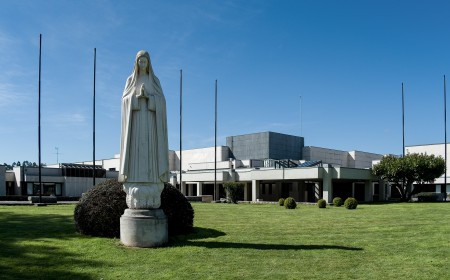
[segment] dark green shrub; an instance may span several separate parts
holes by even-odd
[[[324,199],[319,199],[317,202],[318,207],[321,208],[326,208],[327,203],[326,202]]]
[[[77,231],[85,235],[109,237],[120,237],[120,218],[127,207],[126,202],[126,196],[121,184],[116,179],[112,179],[99,184],[95,186],[82,196],[75,208],[74,215],[75,226]],[[194,210],[183,194],[181,194],[176,188],[166,183],[161,195],[161,206],[168,219],[168,224],[169,236],[188,233],[193,229]]]
[[[166,215],[168,219],[168,228],[169,236],[179,235],[184,234],[190,233],[193,229],[194,211],[190,203],[182,193],[177,189],[170,184],[166,183],[164,188],[161,194],[161,207]]]
[[[284,198],[280,198],[278,202],[279,206],[284,206],[285,199]]]
[[[295,209],[297,206],[297,204],[293,197],[289,197],[285,199],[284,203],[284,207],[287,209]]]
[[[358,204],[357,200],[355,198],[351,197],[350,197],[346,199],[344,203],[345,208],[350,209],[356,209]]]
[[[124,211],[127,207],[126,202],[126,195],[122,188],[122,184],[115,180],[108,180],[95,186],[81,197],[74,211],[74,218],[76,230],[82,234],[94,236],[113,237],[120,237],[120,218]]]
[[[335,197],[333,200],[333,205],[337,207],[339,207],[343,205],[343,201],[341,197]]]
[[[226,182],[225,184],[224,182],[224,187],[226,194],[226,201],[229,203],[237,203],[238,199],[242,196],[244,184],[243,183],[233,182]]]
[[[446,199],[446,193],[425,192],[424,192],[421,192],[416,195],[418,201],[421,202],[430,202],[445,201]]]

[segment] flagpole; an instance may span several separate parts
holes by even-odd
[[[446,192],[447,186],[447,110],[446,91],[446,77],[444,74],[444,117],[445,135],[445,141],[444,145],[445,149],[445,170],[444,185],[444,189],[440,191]]]
[[[218,199],[216,197],[217,178],[217,78],[215,81],[215,150],[214,148],[215,154],[215,158],[214,171],[215,169],[214,176],[214,200]]]
[[[403,159],[405,156],[405,130],[404,125],[405,127],[404,109],[404,85],[402,81],[402,133],[403,143],[402,147],[403,147],[402,151]],[[404,188],[405,186],[405,177],[403,177],[402,187]]]
[[[302,106],[303,100],[302,102],[302,97],[300,94],[300,136],[303,137],[302,126],[303,126],[302,123],[302,118],[303,114],[302,110]]]
[[[95,134],[95,130],[96,110],[96,48],[94,48],[94,60],[93,87],[93,186],[95,186],[96,182],[96,166],[95,161],[96,163],[95,154],[95,139],[96,141]]]
[[[182,176],[182,69],[180,69],[180,111],[180,144],[179,142],[180,150],[180,191],[183,193]]]
[[[39,65],[38,92],[38,148],[39,180],[39,203],[42,203],[42,173],[41,152],[41,58],[42,38],[42,34],[40,34],[39,41]]]
[[[405,155],[405,125],[404,108],[404,85],[402,81],[402,130],[403,146],[402,144],[403,150],[402,149],[403,158]]]

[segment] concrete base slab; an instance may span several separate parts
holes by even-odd
[[[38,207],[47,206],[47,204],[45,203],[34,203],[34,205]]]
[[[134,247],[160,247],[166,245],[168,241],[168,221],[162,209],[126,209],[120,220],[120,235],[121,241],[125,246]]]

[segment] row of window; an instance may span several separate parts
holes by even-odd
[[[43,183],[42,186],[42,193],[41,195],[48,196],[52,195],[53,196],[62,196],[62,184],[58,183]],[[32,196],[40,195],[40,193],[39,183],[35,183],[29,182],[27,184],[27,195],[34,195]]]

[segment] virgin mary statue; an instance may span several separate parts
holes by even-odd
[[[128,78],[123,92],[121,109],[122,113],[121,138],[119,181],[124,183],[124,190],[127,194],[127,206],[132,209],[145,209],[160,208],[160,196],[165,183],[168,179],[169,172],[168,163],[168,146],[166,112],[166,101],[159,80],[155,75],[152,68],[149,53],[145,51],[139,51],[136,56],[133,72]]]

